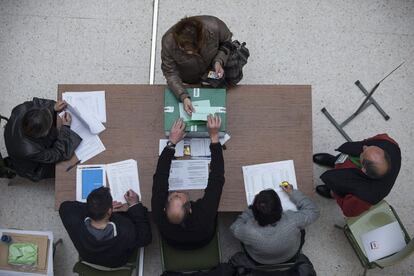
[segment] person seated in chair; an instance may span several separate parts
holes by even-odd
[[[158,227],[162,237],[169,245],[178,249],[193,249],[200,248],[206,245],[213,239],[216,229],[216,218],[223,186],[225,181],[224,176],[224,163],[221,144],[219,142],[219,131],[221,123],[220,117],[209,115],[207,123],[208,129],[211,141],[210,147],[211,153],[211,159],[208,183],[203,197],[194,202],[189,197],[186,193],[173,191],[169,193],[169,178],[171,163],[175,153],[175,145],[183,139],[185,135],[185,124],[182,119],[178,119],[173,125],[170,132],[169,141],[159,158],[154,178],[152,193],[152,211],[154,220]]]
[[[106,267],[114,268],[123,266],[127,263],[129,259],[138,248],[148,245],[151,241],[152,237],[150,224],[147,209],[139,202],[139,197],[134,191],[130,190],[125,194],[126,205],[112,200],[109,188],[101,187],[93,191],[88,195],[86,203],[74,201],[67,201],[62,203],[59,209],[59,213],[64,226],[70,237],[82,260],[94,264]]]
[[[316,221],[319,216],[319,209],[312,201],[301,192],[293,189],[291,184],[282,188],[288,195],[290,199],[297,207],[297,211],[288,210],[283,211],[280,199],[275,190],[264,190],[256,195],[251,206],[239,216],[236,220],[230,227],[231,231],[237,239],[241,241],[247,255],[248,259],[256,265],[263,264],[277,264],[294,261],[300,252],[304,242],[304,231],[305,227]]]
[[[368,209],[373,205],[378,203],[389,194],[395,182],[399,172],[401,164],[401,152],[397,143],[386,134],[380,134],[365,140],[356,142],[346,142],[336,150],[342,154],[335,156],[325,153],[318,153],[313,156],[313,161],[317,164],[333,168],[323,173],[320,177],[324,184],[316,187],[317,193],[326,198],[335,198],[343,213],[347,217],[351,217],[358,216]]]
[[[56,102],[52,100],[33,98],[33,100],[22,103],[14,108],[5,128],[4,135],[6,148],[9,156],[7,166],[15,170],[18,175],[36,181],[47,178],[53,178],[55,174],[55,164],[63,160],[67,160],[71,158],[75,150],[82,140],[75,132],[70,129],[71,122],[71,118],[70,114],[66,112],[62,119],[62,127],[56,129],[56,121],[57,113],[65,109],[66,105],[65,101],[60,101]]]
[[[185,88],[183,82],[190,84],[200,84],[203,76],[207,74],[211,70],[216,72],[218,78],[224,78],[224,68],[228,59],[230,52],[226,47],[221,47],[224,43],[231,42],[232,34],[224,22],[217,18],[212,16],[195,16],[182,19],[168,30],[162,38],[162,44],[161,57],[162,63],[161,67],[169,87],[179,100],[183,103],[185,111],[190,115],[194,112],[190,97]]]

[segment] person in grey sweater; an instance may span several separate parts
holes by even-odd
[[[282,189],[289,195],[290,199],[297,207],[297,211],[288,210],[283,211],[280,199],[274,190],[265,190],[256,195],[252,205],[240,215],[230,228],[235,237],[241,241],[248,256],[256,262],[262,264],[277,264],[289,261],[296,256],[304,242],[304,228],[318,219],[319,215],[319,209],[314,203],[301,192],[288,185]]]

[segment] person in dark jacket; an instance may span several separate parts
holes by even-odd
[[[202,247],[208,244],[215,234],[217,213],[224,182],[224,163],[221,144],[219,142],[219,132],[221,121],[220,117],[209,115],[207,124],[209,131],[211,142],[210,146],[211,154],[211,160],[209,177],[207,186],[203,197],[194,202],[190,200],[188,194],[181,192],[169,192],[169,178],[171,163],[175,153],[175,145],[183,139],[185,134],[185,124],[182,119],[177,120],[172,127],[168,143],[159,158],[156,171],[153,178],[152,199],[151,203],[152,207],[153,218],[159,229],[162,238],[171,246],[179,249],[194,249]]]
[[[208,71],[215,71],[219,79],[224,76],[224,68],[230,53],[225,47],[220,47],[224,43],[231,42],[232,34],[224,22],[217,18],[212,16],[194,16],[183,19],[169,29],[162,38],[162,46],[161,55],[162,63],[161,68],[169,86],[179,100],[183,102],[184,108],[189,115],[194,111],[189,94],[187,93],[183,83],[194,84],[200,84],[203,75],[207,75]]]
[[[316,187],[317,193],[326,198],[335,198],[338,204],[346,217],[353,217],[361,214],[372,206],[378,203],[389,194],[397,178],[401,165],[401,152],[397,143],[386,134],[380,134],[371,138],[357,142],[346,142],[337,149],[342,154],[335,156],[325,153],[314,154],[313,159],[316,164],[333,168],[323,173],[320,177],[325,184]]]
[[[134,191],[130,190],[125,194],[126,204],[122,204],[118,202],[113,202],[109,188],[101,187],[91,192],[88,197],[86,203],[71,201],[67,201],[62,203],[59,209],[59,213],[62,221],[70,237],[82,260],[94,264],[112,268],[120,267],[126,264],[131,256],[138,247],[142,247],[147,245],[151,242],[152,236],[147,210],[139,201],[139,197]]]
[[[12,111],[10,118],[6,125],[4,133],[5,142],[10,162],[9,166],[15,170],[18,175],[28,178],[33,181],[38,181],[45,178],[52,178],[55,174],[55,164],[63,160],[70,159],[82,139],[74,132],[70,128],[71,122],[71,118],[70,114],[66,112],[62,119],[62,128],[56,129],[56,121],[57,113],[65,109],[66,105],[65,101],[60,101],[56,102],[52,100],[33,98],[33,101],[28,101],[15,107]]]

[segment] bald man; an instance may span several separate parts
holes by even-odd
[[[171,163],[174,157],[175,151],[175,145],[183,139],[185,135],[185,124],[182,119],[177,120],[173,125],[170,133],[169,140],[167,144],[159,158],[156,171],[153,179],[152,198],[151,202],[154,221],[157,225],[160,233],[164,240],[171,246],[180,249],[195,249],[200,248],[208,244],[215,234],[217,213],[223,187],[224,183],[224,163],[221,144],[219,142],[219,132],[221,121],[219,116],[208,116],[207,125],[211,141],[210,147],[211,155],[210,171],[207,186],[205,190],[204,196],[196,201],[190,201],[188,194],[178,191],[173,191],[169,192],[169,178]]]
[[[316,192],[320,195],[326,198],[334,198],[342,210],[344,215],[348,217],[352,217],[357,216],[379,202],[389,194],[395,182],[399,172],[401,164],[401,153],[398,144],[386,134],[380,134],[371,138],[357,142],[349,142],[345,143],[337,149],[341,154],[335,156],[325,153],[318,153],[313,156],[314,163],[331,168],[320,176],[325,185],[320,185],[316,187]]]

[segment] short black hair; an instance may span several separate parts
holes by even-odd
[[[53,122],[53,118],[51,112],[46,108],[39,109],[31,109],[25,113],[22,119],[22,125],[23,133],[28,136],[34,138],[38,138],[43,137],[47,135],[51,127]]]
[[[369,177],[374,179],[378,179],[382,178],[386,175],[388,174],[388,173],[391,169],[391,159],[388,153],[384,150],[383,149],[384,155],[384,159],[387,165],[387,169],[385,173],[381,174],[378,170],[378,168],[374,162],[370,160],[366,159],[363,159],[362,166],[363,164],[363,168],[365,168],[366,174]]]
[[[93,220],[100,220],[104,218],[108,211],[108,210],[112,208],[112,197],[110,193],[110,189],[106,187],[101,187],[94,190],[88,195],[87,200],[86,206],[87,208],[87,215]]]
[[[254,217],[260,226],[264,226],[275,223],[280,220],[283,210],[280,199],[276,192],[274,190],[268,189],[269,190],[264,190],[257,194],[254,199],[253,203],[251,207]]]

